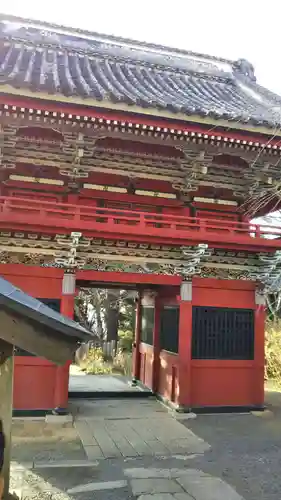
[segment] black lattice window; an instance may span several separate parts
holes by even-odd
[[[249,360],[254,359],[254,311],[247,309],[217,308],[216,307],[193,307],[192,330],[192,359],[215,359],[238,360]]]
[[[58,312],[60,312],[60,300],[58,299],[46,299],[40,298],[42,299],[37,299],[39,300],[46,305],[52,309]],[[35,355],[24,350],[19,348],[15,348],[14,354],[17,356],[35,356]]]
[[[151,345],[153,345],[153,341],[154,319],[154,307],[144,306],[142,308],[142,312],[141,333],[141,342]]]
[[[165,350],[174,353],[178,353],[179,326],[179,306],[168,306],[163,308],[161,312],[160,333],[160,346],[161,350]]]

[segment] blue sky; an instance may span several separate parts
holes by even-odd
[[[2,3],[0,8],[1,12],[77,27],[102,33],[118,35],[177,47],[232,59],[245,58],[251,61],[255,68],[258,82],[281,95],[281,72],[279,51],[280,43],[280,30],[281,4],[280,0],[269,0],[262,2],[251,0],[236,0],[232,3],[225,0],[202,0],[195,2],[180,0],[173,2],[162,0],[89,0],[81,0],[72,2],[68,0],[49,0],[41,2],[37,0],[10,0]]]

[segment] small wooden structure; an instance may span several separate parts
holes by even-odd
[[[27,350],[36,355],[47,359],[59,365],[63,365],[72,358],[79,342],[89,340],[90,333],[78,324],[56,312],[39,301],[26,294],[4,279],[0,277],[0,322],[1,326],[0,335],[0,417],[2,418],[6,441],[4,465],[5,485],[5,496],[9,490],[9,480],[10,458],[12,411],[13,405],[13,356],[14,346]]]

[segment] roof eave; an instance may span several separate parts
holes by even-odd
[[[241,123],[241,121],[230,120],[218,118],[214,119],[209,116],[189,115],[180,112],[174,113],[166,109],[149,108],[145,108],[135,105],[127,105],[123,103],[106,100],[101,101],[89,98],[84,98],[77,96],[73,96],[69,97],[62,94],[51,94],[40,92],[34,92],[28,89],[18,88],[6,84],[0,85],[0,102],[1,100],[1,94],[11,98],[11,104],[16,104],[13,98],[22,99],[30,99],[38,101],[51,102],[58,104],[69,105],[70,107],[77,106],[89,109],[90,108],[97,110],[105,110],[111,112],[117,112],[128,113],[128,115],[145,116],[156,119],[165,119],[190,123],[207,126],[226,128],[230,131],[242,131],[267,135],[272,135],[272,130],[274,129],[274,125],[271,127],[263,125],[254,125],[250,123]],[[274,132],[275,137],[281,137],[281,128]]]

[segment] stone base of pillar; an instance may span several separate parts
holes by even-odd
[[[134,376],[131,381],[131,385],[132,387],[136,387],[138,384],[138,382],[136,378]]]
[[[58,416],[64,416],[69,414],[68,410],[66,408],[62,408],[58,407],[52,410],[52,414]]]

